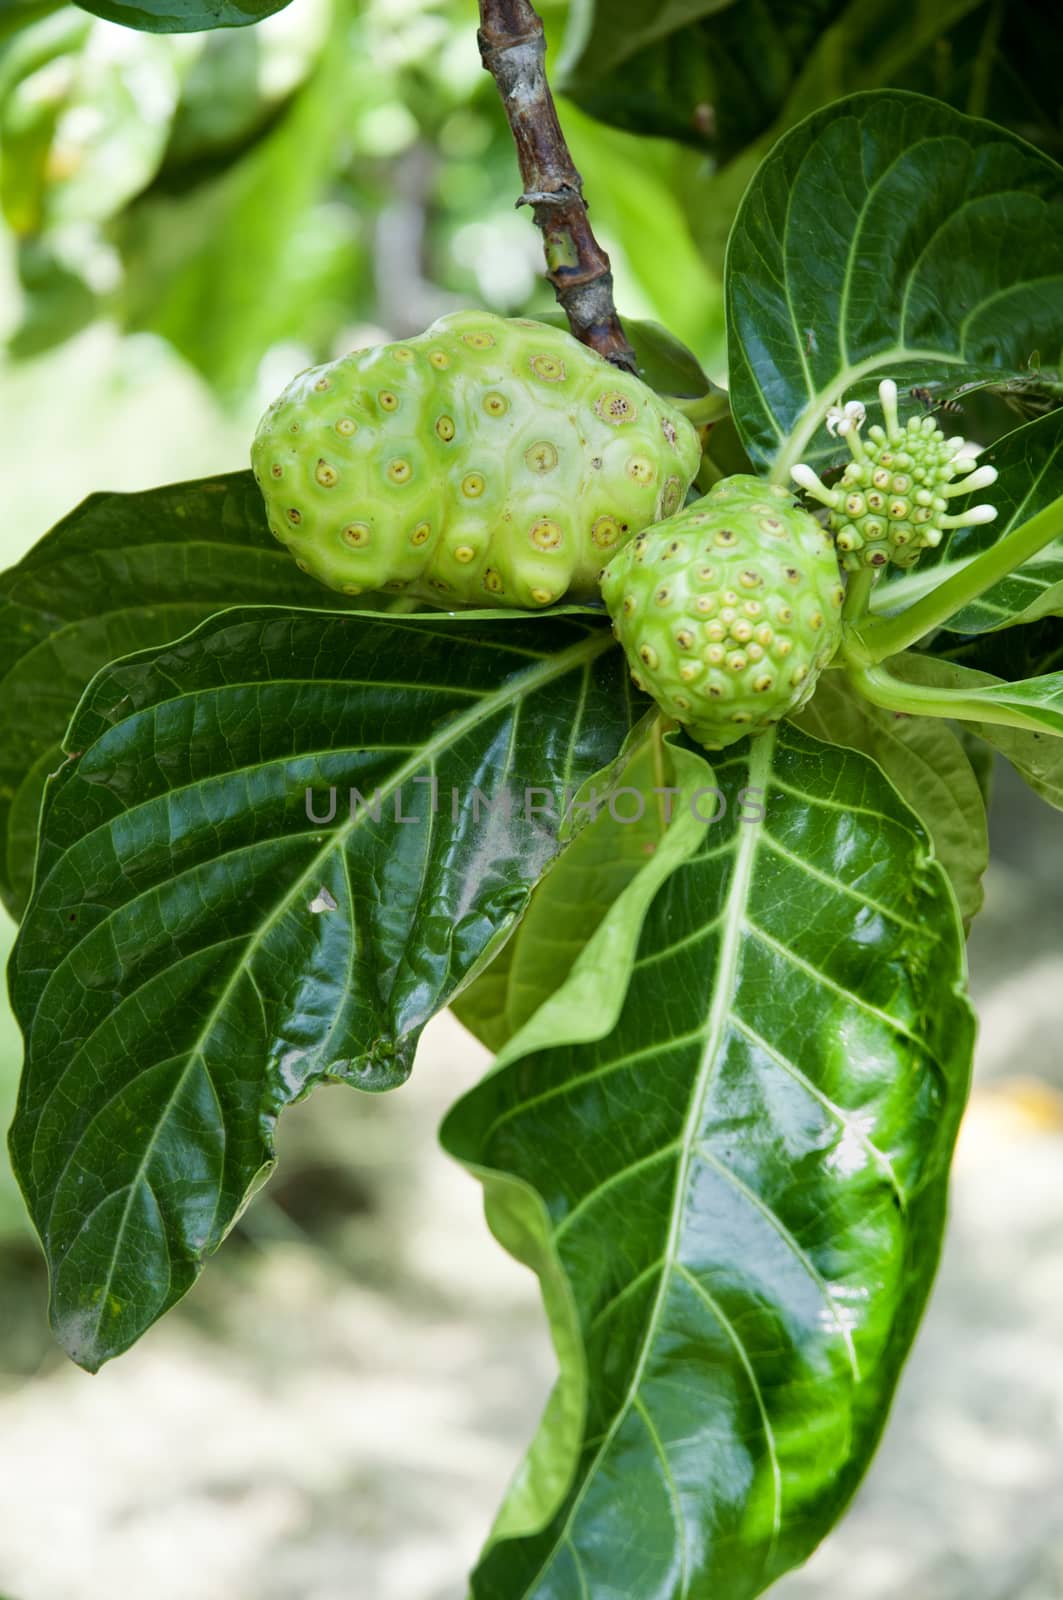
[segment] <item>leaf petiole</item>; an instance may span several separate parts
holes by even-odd
[[[947,690],[910,683],[897,678],[881,665],[860,665],[850,662],[847,669],[850,680],[860,693],[872,703],[900,714],[941,718],[1008,727],[1044,734],[1053,732],[1043,721],[1017,710],[987,702],[980,690]]]

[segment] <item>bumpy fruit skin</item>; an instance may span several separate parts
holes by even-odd
[[[602,581],[603,595],[637,683],[702,746],[715,750],[768,729],[804,705],[840,643],[843,590],[831,540],[815,519],[796,505],[785,487],[738,475],[718,483],[708,495],[679,514],[641,534],[609,563]]]
[[[541,608],[561,598],[594,598],[602,568],[613,553],[639,530],[680,508],[701,459],[697,431],[639,380],[623,373],[558,329],[526,320],[511,321],[480,311],[446,315],[417,338],[349,355],[299,375],[264,415],[252,447],[252,462],[275,536],[288,546],[302,568],[333,589],[353,595],[373,590],[407,591],[436,605]]]

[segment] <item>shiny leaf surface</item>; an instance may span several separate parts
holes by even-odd
[[[268,530],[261,496],[249,471],[133,494],[97,494],[85,501],[0,578],[0,894],[13,913],[20,913],[29,894],[44,777],[62,765],[62,735],[91,677],[115,658],[171,641],[226,606],[244,603],[321,605],[327,591],[299,570]],[[343,596],[329,596],[336,610],[354,609]]]
[[[761,166],[738,211],[728,248],[727,287],[731,358],[731,401],[736,423],[752,458],[782,480],[796,461],[825,465],[848,458],[847,447],[823,427],[827,409],[843,396],[863,400],[872,415],[878,378],[892,375],[902,390],[939,380],[973,381],[1023,373],[1036,351],[1060,353],[1063,341],[1063,169],[1009,133],[918,96],[887,91],[853,96],[811,117],[784,137]]]
[[[875,760],[902,798],[918,816],[930,836],[936,857],[948,874],[965,925],[968,929],[983,902],[982,878],[990,858],[987,819],[981,786],[960,736],[942,719],[898,716],[870,703],[854,691],[841,672],[825,673],[810,705],[796,719],[798,726],[822,740],[858,750]]]
[[[564,1600],[573,1595],[753,1597],[807,1554],[837,1517],[867,1464],[929,1288],[940,1243],[948,1162],[967,1086],[973,1029],[963,991],[963,944],[951,893],[920,826],[872,761],[785,729],[719,760],[712,774],[728,809],[656,891],[631,966],[619,960],[587,1008],[578,970],[446,1122],[445,1142],[483,1178],[495,1233],[541,1273],[561,1362],[561,1382],[530,1465],[538,1497],[519,1479],[526,1516],[501,1528],[472,1579],[475,1600]],[[626,912],[622,896],[598,934]]]
[[[128,1346],[188,1289],[272,1161],[272,1127],[280,1111],[326,1079],[380,1091],[404,1081],[421,1027],[491,955],[560,847],[558,824],[526,812],[525,788],[546,789],[560,816],[565,795],[616,758],[632,723],[626,675],[608,629],[582,618],[371,618],[257,607],[216,617],[181,642],[106,669],[91,685],[70,731],[71,758],[48,789],[35,888],[11,966],[12,1001],[26,1041],[26,1061],[11,1145],[14,1164],[51,1265],[51,1313],[57,1336],[77,1362],[92,1370]]]

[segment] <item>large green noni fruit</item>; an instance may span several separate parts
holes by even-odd
[[[302,568],[335,590],[354,595],[375,590],[406,591],[438,605],[544,607],[564,597],[595,597],[602,568],[616,550],[643,528],[680,508],[700,461],[699,440],[690,422],[642,384],[555,327],[473,311],[445,316],[419,337],[350,355],[300,374],[265,413],[253,443],[252,462],[275,536],[289,547]]]
[[[795,505],[789,490],[745,475],[718,482],[708,496],[642,534],[611,560],[602,579],[602,591],[637,684],[708,749],[721,749],[745,736],[765,731],[805,704],[840,643],[843,588],[831,539],[812,516]]]

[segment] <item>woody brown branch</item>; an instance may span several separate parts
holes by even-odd
[[[543,24],[529,0],[480,0],[479,46],[483,64],[497,83],[515,143],[525,191],[517,205],[529,204],[543,237],[548,276],[574,336],[621,368],[636,372],[636,361],[616,310],[609,258],[594,237],[582,192],[582,180],[568,149],[545,72],[545,42]]]

